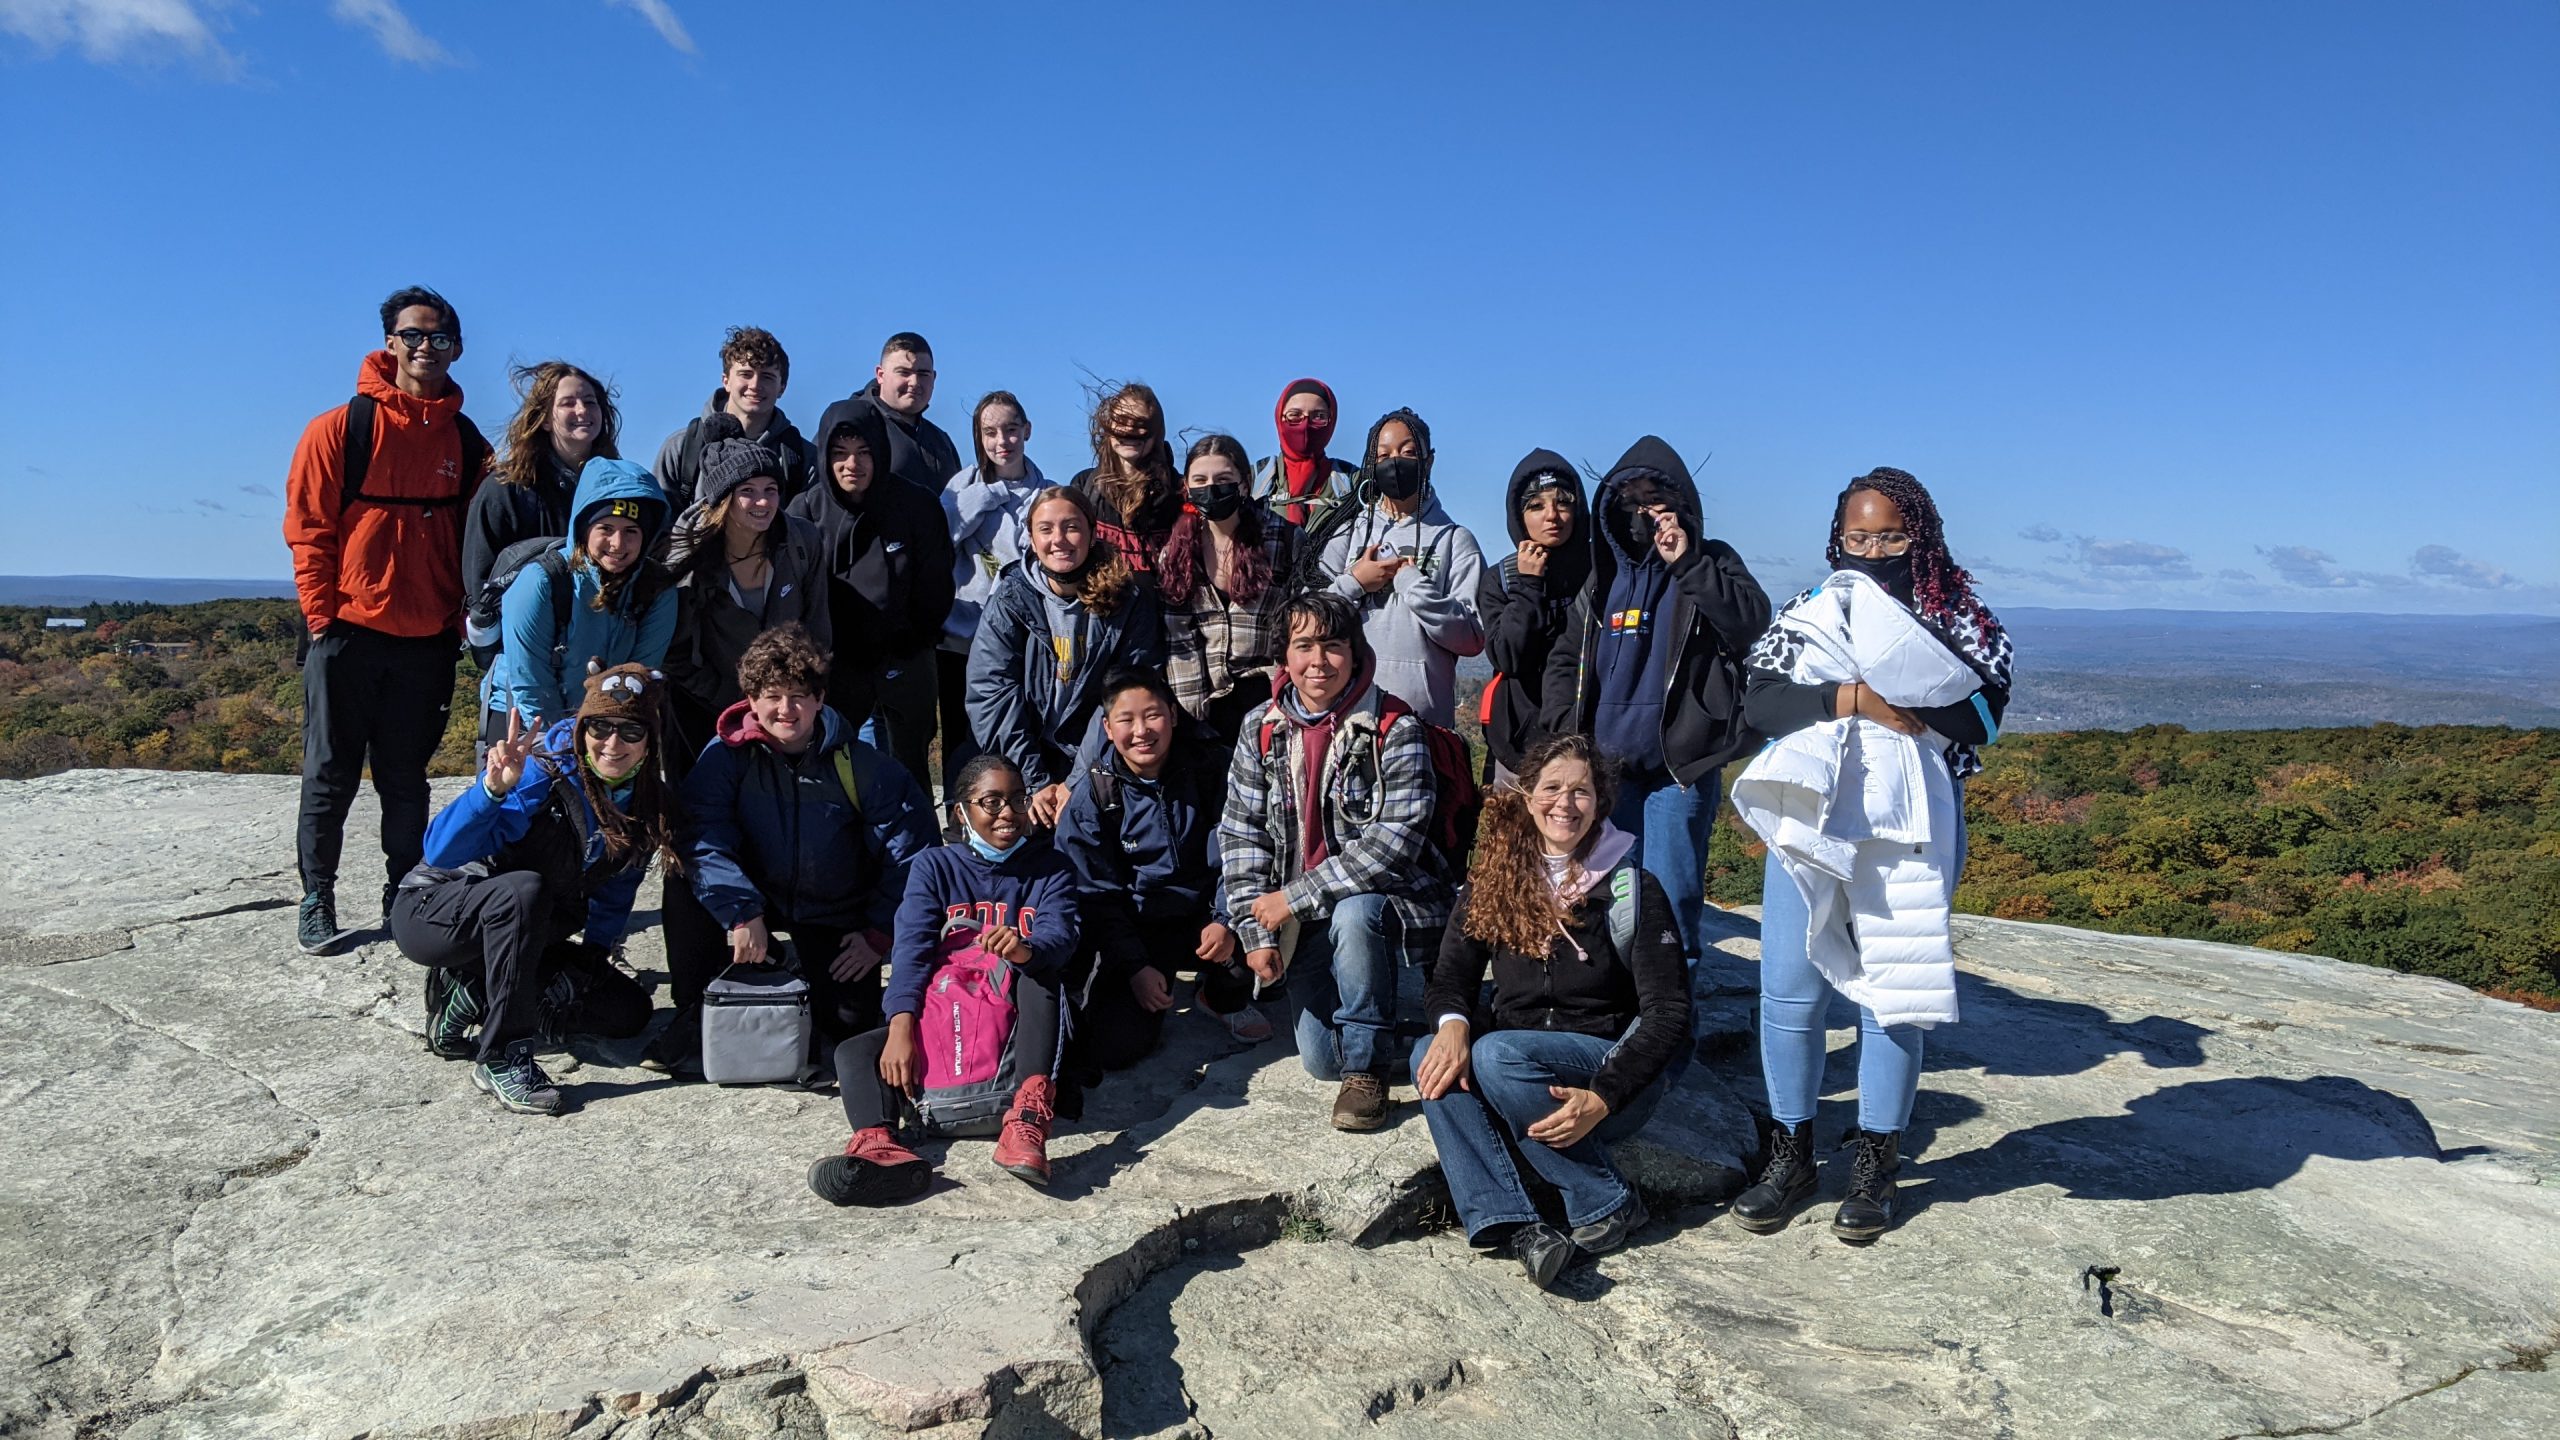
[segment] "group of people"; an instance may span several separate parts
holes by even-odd
[[[1926,1026],[1955,1018],[1927,947],[1879,950],[1906,912],[1944,907],[1963,853],[1957,791],[2007,703],[2009,646],[1946,548],[1929,494],[1903,471],[1874,470],[1843,491],[1826,545],[1833,578],[1777,610],[1731,545],[1707,535],[1696,482],[1673,447],[1647,435],[1590,487],[1562,455],[1534,449],[1507,482],[1511,553],[1492,566],[1439,500],[1430,426],[1403,408],[1371,424],[1356,458],[1331,455],[1338,403],[1321,380],[1291,381],[1273,411],[1278,453],[1256,462],[1234,435],[1203,433],[1177,457],[1161,402],[1141,383],[1108,388],[1089,417],[1092,465],[1058,484],[1030,460],[1031,416],[1010,392],[987,393],[969,415],[970,464],[932,418],[933,350],[907,331],[885,342],[872,380],[803,434],[780,410],[791,362],[767,331],[731,330],[710,400],[643,465],[623,459],[611,388],[562,360],[519,369],[523,405],[494,448],[462,414],[460,316],[433,290],[391,295],[352,401],[311,421],[292,465],[285,527],[308,631],[299,939],[314,954],[347,944],[335,893],[345,816],[366,767],[382,801],[386,928],[427,968],[427,1043],[510,1111],[557,1113],[563,1097],[535,1057],[570,1033],[632,1038],[654,1018],[651,994],[616,961],[644,874],[657,864],[673,1009],[642,1063],[698,1074],[706,992],[732,967],[790,966],[807,985],[815,1024],[807,1075],[838,1088],[853,1136],[808,1177],[835,1204],[893,1204],[931,1184],[914,1138],[927,992],[964,951],[1001,975],[1012,1018],[996,1164],[1044,1185],[1050,1126],[1108,1073],[1144,1062],[1191,974],[1197,1007],[1247,1043],[1274,1033],[1261,1005],[1285,999],[1305,1069],[1335,1086],[1333,1126],[1378,1129],[1399,1080],[1416,1089],[1468,1236],[1551,1285],[1569,1260],[1619,1247],[1647,1216],[1606,1149],[1641,1126],[1691,1057],[1689,966],[1705,947],[1704,854],[1726,764],[1756,754],[1736,802],[1769,842],[1761,1043],[1770,1105],[1763,1171],[1733,1211],[1751,1229],[1783,1226],[1813,1193],[1825,1002],[1835,990],[1861,1002],[1859,1133],[1839,1234],[1862,1241],[1885,1229]],[[479,778],[429,822],[426,777],[465,649],[482,658]],[[1459,660],[1487,656],[1480,759],[1456,733]],[[1901,786],[1902,810],[1877,814],[1878,776]],[[1950,656],[1918,692],[1912,655]]]

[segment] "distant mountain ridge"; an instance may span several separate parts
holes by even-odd
[[[291,579],[160,578],[101,575],[22,576],[0,575],[0,605],[79,607],[91,604],[132,602],[175,605],[230,598],[292,598],[296,592]]]

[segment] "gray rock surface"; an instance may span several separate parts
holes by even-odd
[[[831,1096],[673,1084],[631,1066],[638,1042],[584,1049],[560,1120],[503,1115],[418,1045],[420,972],[377,935],[349,955],[313,961],[291,946],[291,779],[84,772],[0,788],[0,1333],[0,1434],[48,1436],[832,1437],[1082,1434],[1931,1435],[2541,1435],[2560,1427],[2560,1385],[2545,1364],[2560,1336],[2560,1020],[2429,981],[2294,956],[1974,920],[1961,924],[1966,1022],[1932,1036],[1899,1229],[1865,1250],[1832,1241],[1822,1206],[1778,1236],[1749,1237],[1722,1216],[1759,1086],[1748,1031],[1754,923],[1738,914],[1709,967],[1707,1057],[1627,1160],[1663,1217],[1630,1248],[1544,1295],[1449,1232],[1419,1114],[1376,1136],[1326,1128],[1326,1095],[1275,1044],[1242,1053],[1202,1016],[1176,1016],[1168,1052],[1102,1090],[1056,1145],[1059,1183],[1043,1195],[992,1169],[984,1142],[950,1143],[936,1192],[896,1212],[836,1212],[806,1194],[803,1169],[843,1139]],[[371,806],[350,826],[347,920],[371,922]],[[1823,1132],[1852,1123],[1852,1056],[1836,1049]],[[653,930],[630,949],[644,975],[659,967]]]

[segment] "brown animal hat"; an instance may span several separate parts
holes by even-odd
[[[580,721],[596,718],[639,720],[656,733],[665,680],[662,674],[636,662],[601,670],[591,662],[583,699],[576,713]]]

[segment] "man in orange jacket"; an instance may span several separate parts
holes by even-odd
[[[463,606],[460,560],[462,522],[489,449],[462,412],[463,395],[448,373],[463,351],[458,314],[436,291],[411,286],[381,304],[385,346],[360,362],[356,399],[309,422],[289,468],[284,526],[310,642],[304,668],[304,756],[298,844],[303,891],[297,937],[307,954],[333,953],[353,934],[338,924],[334,892],[346,818],[369,760],[382,811],[382,844],[386,857],[385,914],[396,882],[420,861],[429,808],[426,768],[444,733],[455,675]]]

